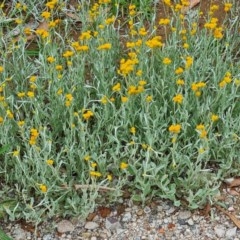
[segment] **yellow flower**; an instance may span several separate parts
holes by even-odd
[[[49,32],[47,30],[43,29],[37,29],[36,32],[36,34],[40,36],[44,39],[48,37],[49,36]]]
[[[44,5],[47,7],[51,9],[53,9],[58,2],[58,0],[53,0],[48,2]]]
[[[166,58],[163,59],[163,64],[168,65],[172,63],[172,60],[171,59],[166,57]]]
[[[30,130],[30,132],[32,137],[36,137],[34,138],[38,137],[39,133],[37,129],[33,128]]]
[[[226,86],[227,84],[224,80],[219,83],[219,87],[222,88]]]
[[[20,151],[18,150],[14,150],[16,151],[13,151],[12,155],[15,157],[19,156]]]
[[[63,70],[63,66],[61,65],[56,65],[55,69],[58,71],[62,71]]]
[[[221,27],[217,27],[219,28],[214,29],[213,36],[217,39],[222,39],[223,37],[223,32],[222,34],[223,30]]]
[[[107,177],[108,180],[111,181],[112,181],[113,178],[111,174],[108,174]]]
[[[183,86],[185,83],[183,79],[177,79],[176,82],[177,85],[179,85]]]
[[[93,162],[91,164],[92,169],[93,167],[94,169],[97,165],[97,163]]]
[[[13,113],[9,110],[7,110],[7,116],[9,119],[13,119],[14,117]]]
[[[138,70],[136,73],[136,75],[140,77],[141,75],[142,77],[142,70]]]
[[[82,32],[80,36],[79,37],[80,40],[87,40],[91,38],[91,31],[85,31],[87,32]]]
[[[173,100],[173,102],[181,104],[183,100],[183,95],[182,94],[178,94],[174,96],[172,100]]]
[[[196,129],[200,131],[201,131],[205,130],[205,126],[202,124],[200,124],[196,126]]]
[[[172,6],[171,0],[163,0],[164,4],[170,7]]]
[[[93,112],[89,110],[88,110],[84,111],[84,113],[82,115],[85,120],[89,120],[90,118],[94,116]]]
[[[121,85],[122,84],[118,83],[116,84],[112,87],[112,91],[117,92],[121,90]]]
[[[187,56],[185,60],[186,61],[185,64],[185,68],[188,69],[193,63],[193,58],[191,56]]]
[[[62,89],[58,89],[57,94],[57,95],[61,95],[63,91]]]
[[[206,130],[202,130],[200,133],[200,138],[207,138],[207,131]]]
[[[17,19],[16,18],[15,23],[20,24],[24,21],[21,19]]]
[[[99,46],[98,46],[97,50],[106,50],[111,49],[112,46],[111,43],[106,43],[104,44],[103,44]]]
[[[40,183],[39,188],[41,191],[41,192],[46,193],[47,191],[47,186],[45,184],[41,184]]]
[[[88,161],[92,158],[91,157],[90,155],[86,155],[85,157],[84,155],[84,160],[87,161]]]
[[[4,121],[3,117],[0,116],[0,123],[1,125]]]
[[[179,124],[174,124],[172,125],[168,128],[169,132],[176,134],[180,133],[181,127],[181,125]]]
[[[74,55],[74,52],[72,51],[67,50],[67,52],[66,50],[63,54],[63,57],[68,58]]]
[[[51,13],[46,11],[42,12],[41,16],[46,19],[49,19],[51,15]]]
[[[231,7],[232,9],[232,4],[230,3],[225,3],[224,6],[224,11],[226,12],[230,11]]]
[[[108,98],[105,96],[103,96],[100,101],[101,101],[102,104],[107,104],[108,102]]]
[[[153,96],[149,95],[147,96],[146,97],[146,102],[151,102],[153,100]]]
[[[234,83],[235,83],[236,86],[240,86],[240,79],[235,79]]]
[[[185,70],[181,67],[179,67],[175,70],[175,74],[179,75],[183,73],[184,71]]]
[[[27,28],[24,28],[24,34],[29,35],[31,35],[31,29],[29,27],[25,27]]]
[[[183,46],[184,49],[188,49],[189,48],[189,44],[188,43],[184,43]]]
[[[128,101],[128,97],[124,96],[121,97],[121,102],[124,103],[126,103]]]
[[[134,136],[136,132],[136,128],[135,127],[131,127],[129,131],[130,131],[130,134],[131,132]]]
[[[148,83],[144,80],[141,80],[138,82],[139,86],[143,86],[147,84]]]
[[[114,22],[115,20],[115,16],[113,16],[111,17],[106,19],[105,22],[107,25],[108,25]]]
[[[77,42],[74,42],[71,44],[73,48],[77,51],[88,51],[89,49],[90,48],[86,45],[81,45]]]
[[[35,82],[37,78],[38,77],[34,75],[30,77],[29,80],[31,83]]]
[[[168,18],[161,18],[159,21],[159,25],[168,25],[170,23],[170,19]]]
[[[210,7],[210,11],[213,11],[211,12],[218,10],[219,8],[219,6],[215,4],[214,4]]]
[[[54,160],[50,159],[46,160],[46,162],[47,164],[52,166],[54,164]]]
[[[135,11],[136,7],[134,4],[130,4],[128,8],[129,10],[129,14],[130,16],[134,16],[136,13],[136,9]]]
[[[157,36],[153,37],[154,38],[148,40],[147,42],[146,40],[146,45],[150,48],[155,48],[164,46],[163,45],[163,43],[161,41],[161,36]]]
[[[128,164],[124,162],[121,162],[120,165],[120,169],[124,170],[125,169],[128,167]]]
[[[90,176],[95,177],[101,177],[102,175],[100,172],[96,171],[90,171]]]
[[[19,127],[22,127],[25,123],[25,121],[18,121],[17,123]]]
[[[1,74],[4,70],[4,67],[2,66],[0,66],[0,72]]]
[[[53,63],[55,60],[55,58],[51,56],[50,55],[47,59],[47,60],[49,63]]]
[[[27,95],[29,98],[33,98],[35,95],[33,91],[29,91],[28,90]]]
[[[211,121],[214,122],[219,120],[219,116],[214,114],[212,114],[211,117]]]
[[[139,29],[139,35],[144,36],[148,35],[147,34],[147,32],[145,28],[143,27]]]

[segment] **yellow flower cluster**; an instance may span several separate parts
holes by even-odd
[[[84,110],[82,116],[84,119],[84,120],[88,120],[94,116],[93,112],[90,110]]]
[[[73,98],[72,94],[66,94],[65,97],[66,98],[65,102],[65,106],[68,107],[70,106],[73,100]]]
[[[157,36],[153,37],[153,38],[146,41],[146,45],[150,48],[154,48],[161,47],[163,46],[163,42],[162,44],[161,39],[162,39],[161,36]]]
[[[142,45],[142,41],[143,40],[139,39],[135,41],[130,41],[126,43],[126,47],[129,48],[140,47]]]
[[[180,104],[182,103],[183,99],[183,95],[182,94],[178,94],[174,96],[172,100],[173,100],[173,102]]]
[[[200,138],[202,138],[206,139],[207,137],[207,132],[204,125],[202,124],[200,124],[196,126],[196,130],[198,131],[200,135],[199,134]]]
[[[138,84],[138,86],[130,85],[128,88],[128,94],[130,95],[134,95],[142,93],[144,90],[144,85],[146,85],[146,81],[142,80],[140,80]]]
[[[111,43],[106,43],[104,44],[103,44],[99,46],[98,46],[97,50],[106,50],[111,49],[112,46]]]
[[[159,25],[166,25],[170,24],[170,19],[168,18],[161,18],[159,21]]]
[[[37,35],[42,37],[42,39],[44,39],[48,37],[49,36],[49,32],[47,30],[43,29],[37,29],[36,32]]]
[[[129,7],[129,14],[130,16],[134,16],[136,13],[136,5],[132,4],[130,4]]]
[[[53,9],[55,7],[58,2],[58,0],[53,0],[48,2],[44,5],[50,9]]]
[[[91,36],[91,31],[87,30],[89,31],[82,32],[79,37],[79,40],[84,41],[82,40],[87,40],[91,39],[92,35]]]
[[[70,45],[73,47],[75,51],[79,52],[84,51],[88,51],[89,49],[90,48],[86,45],[80,45],[80,43],[75,41],[76,42],[74,42]]]
[[[211,30],[213,35],[216,39],[222,39],[223,37],[223,28],[221,27],[217,27],[218,23],[218,19],[216,18],[211,18],[209,22],[205,23],[204,26],[205,28]]]
[[[191,56],[187,56],[185,60],[185,68],[187,69],[191,67],[193,63],[193,58]]]
[[[219,84],[219,87],[222,88],[226,86],[227,84],[231,83],[232,79],[232,76],[230,72],[226,72],[225,76],[224,77]]]
[[[102,175],[100,172],[96,171],[90,171],[90,176],[95,177],[101,177]]]
[[[31,145],[35,145],[36,143],[37,137],[38,139],[39,134],[38,130],[34,128],[33,127],[30,131],[30,137],[29,144]]]
[[[115,92],[119,92],[121,89],[121,84],[120,83],[116,83],[112,88],[112,91]]]
[[[232,7],[232,3],[225,3],[224,6],[224,10],[225,12],[229,12]]]
[[[137,56],[135,52],[131,52],[127,55],[129,55],[129,58],[127,59],[121,59],[120,62],[120,66],[118,72],[120,75],[127,76],[130,72],[134,71],[134,68],[136,64],[138,64],[139,60],[138,62]]]
[[[197,83],[192,83],[191,88],[197,97],[201,96],[201,89],[205,87],[206,87],[206,83],[202,82],[195,82]]]

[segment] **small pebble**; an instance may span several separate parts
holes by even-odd
[[[225,229],[222,225],[218,225],[214,227],[215,234],[220,238],[223,238],[225,235]]]
[[[226,231],[226,237],[227,239],[231,239],[236,236],[237,227],[233,227],[235,228],[231,228]]]
[[[95,223],[97,222],[90,221],[86,223],[84,227],[86,228],[84,229],[93,230],[99,227],[99,224]]]
[[[128,212],[124,214],[122,218],[122,221],[125,222],[129,222],[131,220],[132,216],[130,212]]]
[[[64,220],[60,221],[57,225],[57,230],[59,233],[72,232],[74,230],[74,226],[70,221],[66,220]]]
[[[187,222],[190,226],[194,225],[194,221],[190,218]]]
[[[144,212],[147,214],[151,212],[151,208],[147,206],[144,208]]]
[[[143,211],[144,210],[140,209],[136,212],[137,216],[139,216],[143,215]]]
[[[180,211],[179,216],[178,214],[178,218],[182,220],[190,218],[192,214],[191,213],[190,211]]]

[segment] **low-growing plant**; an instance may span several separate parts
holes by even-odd
[[[57,215],[68,216],[86,216],[98,204],[109,202],[116,202],[126,189],[131,192],[131,200],[145,202],[149,199],[158,197],[171,200],[177,207],[183,204],[192,209],[203,207],[207,202],[214,203],[222,180],[226,177],[239,174],[240,169],[239,152],[240,129],[239,124],[239,91],[240,87],[239,56],[236,47],[240,39],[231,32],[239,30],[239,23],[236,19],[235,2],[217,6],[224,9],[226,16],[223,25],[213,16],[215,10],[207,15],[203,27],[197,23],[199,15],[181,15],[182,4],[163,1],[166,12],[172,14],[160,19],[150,18],[146,28],[143,17],[151,8],[152,1],[131,2],[102,0],[96,1],[76,1],[75,6],[69,6],[68,1],[50,1],[12,2],[11,8],[5,6],[1,7],[3,22],[0,26],[1,41],[0,46],[0,132],[1,136],[0,165],[1,192],[0,201],[10,201],[11,207],[1,209],[7,213],[12,220],[22,218],[38,222],[45,218]],[[38,27],[31,29],[27,24],[31,17],[41,21]],[[117,15],[121,4],[129,14]],[[12,25],[5,24],[11,16],[14,20]],[[14,29],[19,32],[15,35],[8,35]],[[29,8],[34,8],[34,13],[29,12]],[[163,39],[161,33],[168,38]]]

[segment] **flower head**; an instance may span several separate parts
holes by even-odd
[[[174,124],[172,125],[168,128],[169,132],[176,134],[180,133],[181,127],[181,125],[179,124]]]

